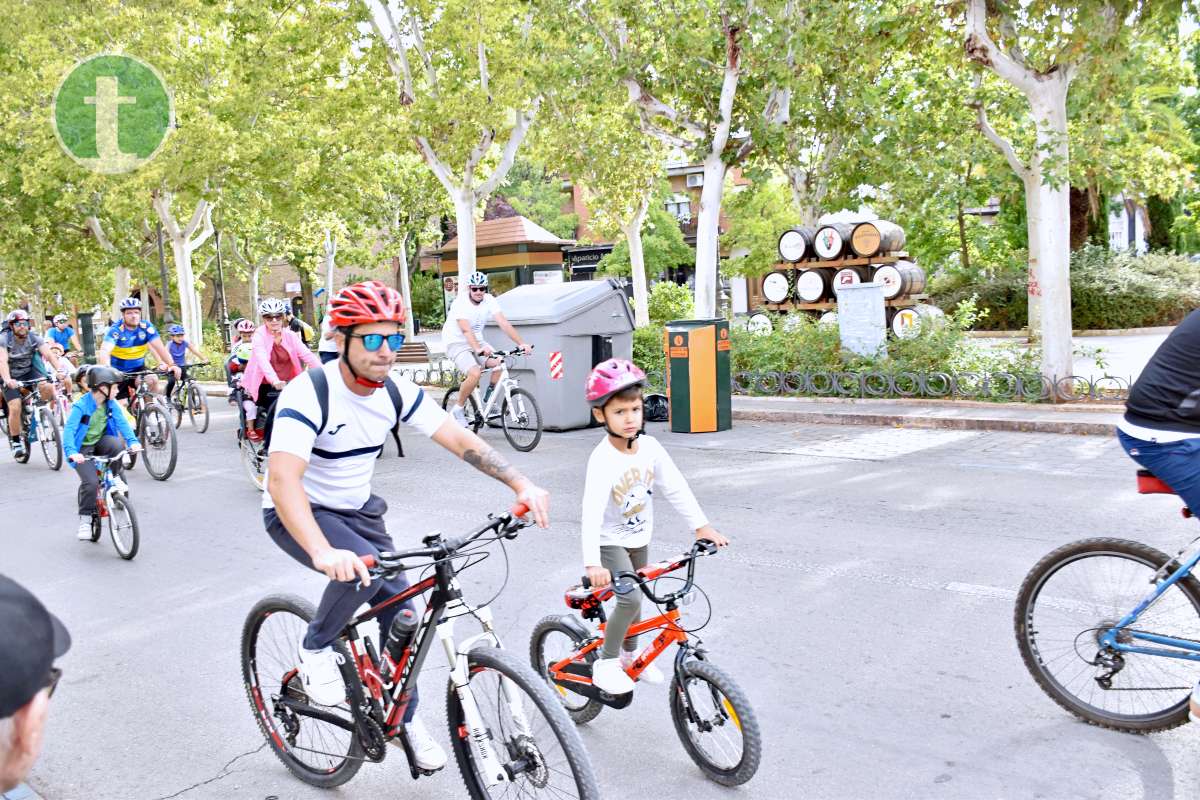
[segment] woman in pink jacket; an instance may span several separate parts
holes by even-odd
[[[255,441],[262,438],[262,424],[255,424],[260,417],[265,423],[267,413],[286,384],[303,371],[303,365],[320,368],[320,361],[303,343],[299,336],[284,326],[284,317],[287,307],[283,300],[268,297],[259,304],[259,311],[264,323],[253,335],[251,357],[245,368],[241,386],[251,400],[243,401],[247,419],[247,436]]]

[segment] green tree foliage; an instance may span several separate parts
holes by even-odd
[[[669,270],[689,263],[693,257],[692,250],[685,242],[677,220],[659,204],[655,204],[648,212],[642,231],[642,243],[647,275],[664,277]],[[628,241],[622,237],[609,254],[605,255],[598,264],[598,270],[605,274],[628,277],[631,273]],[[653,289],[649,303],[653,305]],[[653,321],[653,309],[649,313]]]
[[[729,222],[728,231],[721,239],[722,248],[731,254],[722,265],[724,273],[739,275],[761,275],[771,270],[778,261],[777,241],[782,231],[800,222],[799,213],[795,207],[787,179],[763,169],[746,174],[752,181],[751,185],[727,188],[724,210]]]
[[[544,166],[525,160],[516,160],[504,183],[495,193],[508,202],[517,213],[531,220],[560,238],[573,239],[578,221],[578,214],[564,213],[563,208],[570,198],[563,190],[561,177],[547,171]]]

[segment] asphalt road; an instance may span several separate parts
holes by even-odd
[[[1195,523],[1180,519],[1174,498],[1135,495],[1132,463],[1107,439],[1026,434],[741,424],[731,432],[686,437],[650,427],[672,452],[713,522],[735,542],[726,553],[703,562],[698,576],[716,612],[702,635],[715,662],[741,682],[756,708],[765,739],[762,767],[754,781],[734,791],[707,782],[687,758],[670,723],[665,686],[641,686],[628,710],[607,710],[581,730],[607,797],[716,798],[1013,798],[1194,796],[1200,785],[1197,733],[1190,727],[1142,738],[1079,724],[1044,697],[1022,667],[1012,636],[1012,594],[1027,570],[1047,550],[1082,535],[1122,535],[1174,550],[1195,534]],[[74,638],[31,785],[48,800],[133,800],[169,798],[463,797],[456,764],[414,786],[398,753],[333,792],[312,789],[293,779],[263,745],[242,689],[238,648],[243,618],[258,597],[282,590],[316,598],[323,583],[277,550],[261,529],[258,495],[239,469],[231,413],[214,397],[218,415],[204,436],[184,428],[178,470],[168,483],[153,482],[139,465],[130,482],[143,530],[142,550],[134,562],[121,562],[106,539],[95,545],[75,541],[74,474],[48,472],[38,454],[25,466],[0,455],[0,568],[34,590],[68,624]],[[565,612],[561,592],[579,576],[579,501],[585,461],[598,433],[547,434],[536,451],[513,460],[553,492],[554,529],[528,532],[510,547],[512,575],[494,610],[508,647],[526,653],[530,628],[545,614]],[[410,432],[406,460],[389,453],[379,464],[375,487],[389,501],[391,530],[402,547],[429,530],[459,531],[509,502],[505,491]],[[422,681],[424,715],[435,734],[444,738],[444,665],[431,657]],[[663,502],[653,552],[663,556],[681,550],[689,538],[678,516]],[[503,560],[496,556],[463,577],[469,599],[490,597],[503,579]],[[510,453],[498,431],[485,436]]]

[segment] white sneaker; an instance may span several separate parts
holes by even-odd
[[[432,738],[420,717],[414,716],[413,720],[405,726],[409,741],[414,753],[415,762],[418,768],[429,771],[441,770],[447,764],[447,757],[445,752],[439,744]],[[393,744],[400,745],[399,740],[393,740]]]
[[[81,541],[90,541],[92,537],[92,515],[79,515],[78,520],[77,539]]]
[[[634,682],[625,672],[618,658],[600,659],[593,662],[593,684],[598,688],[612,695],[619,695],[634,691]]]
[[[343,663],[344,658],[330,646],[314,651],[308,650],[302,646],[299,649],[299,671],[304,689],[310,699],[317,704],[330,706],[337,705],[345,701],[346,693],[344,680],[339,669],[339,664]]]
[[[470,426],[466,418],[464,407],[462,407],[455,404],[451,406],[451,414],[455,420],[463,427],[466,428]]]
[[[665,679],[663,674],[652,661],[643,668],[636,681],[654,685],[658,685],[663,683]],[[637,657],[637,653],[629,651],[622,651],[619,660],[624,671],[630,669]]]

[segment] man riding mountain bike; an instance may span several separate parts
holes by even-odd
[[[361,556],[397,549],[383,522],[388,505],[370,490],[377,454],[397,422],[405,421],[478,470],[509,486],[542,527],[548,526],[548,496],[475,435],[459,426],[408,378],[389,378],[389,371],[404,340],[405,309],[399,292],[375,280],[345,287],[332,302],[330,317],[340,357],[293,380],[280,393],[272,426],[263,510],[265,528],[274,542],[297,561],[326,575],[330,580],[299,649],[301,682],[312,703],[335,706],[345,700],[345,686],[332,645],[361,603],[384,602],[409,586],[403,576],[374,585]],[[446,765],[446,755],[417,717],[415,698],[404,717],[418,767],[433,771]],[[379,615],[381,639],[385,638],[395,616],[406,605],[395,604]]]
[[[47,341],[30,330],[30,315],[23,308],[10,312],[6,319],[6,330],[0,334],[0,381],[7,410],[11,451],[19,459],[25,456],[25,444],[21,419],[22,397],[29,390],[19,387],[20,382],[47,376],[38,369],[34,362],[35,353],[46,362],[59,370],[60,362]],[[53,401],[53,386],[49,383],[42,383],[37,387],[42,399],[48,402]]]
[[[465,428],[468,424],[465,414],[465,402],[477,386],[483,369],[498,366],[501,360],[492,356],[494,348],[482,339],[483,329],[492,317],[506,335],[528,354],[533,348],[526,344],[501,311],[498,303],[488,292],[489,280],[483,272],[473,272],[467,282],[468,288],[466,296],[460,295],[452,302],[443,327],[442,336],[447,356],[464,376],[456,402],[450,409],[455,419]],[[493,388],[501,377],[500,371],[494,371],[491,377],[491,384]]]
[[[127,374],[145,370],[145,360],[148,352],[153,352],[160,364],[167,367],[177,380],[180,376],[180,370],[173,362],[155,327],[150,323],[141,320],[141,301],[136,297],[131,296],[120,302],[121,320],[110,327],[104,337],[102,346],[97,355],[98,364],[112,367],[128,375],[117,391],[117,397],[127,399],[135,392],[136,380]],[[147,384],[151,392],[158,392],[158,381],[156,376],[148,375]]]

